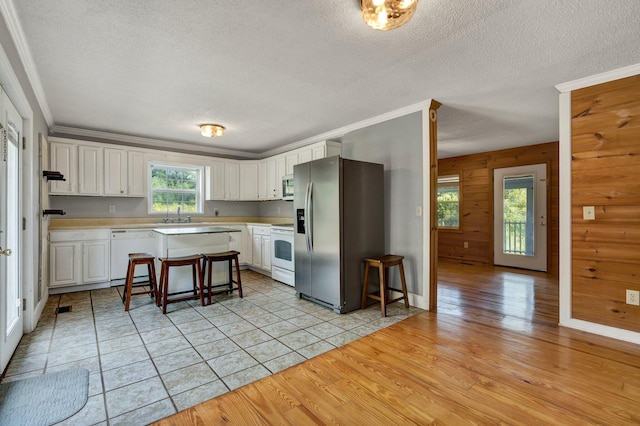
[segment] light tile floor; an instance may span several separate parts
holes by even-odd
[[[255,272],[242,271],[244,298],[240,299],[237,294],[220,296],[209,306],[201,307],[198,301],[171,304],[165,316],[146,295],[133,297],[130,311],[125,313],[121,299],[121,287],[51,296],[35,331],[23,337],[7,369],[3,382],[76,367],[86,368],[90,371],[89,400],[82,410],[62,424],[69,425],[92,425],[147,424],[299,363],[397,322],[419,312],[417,308],[406,309],[402,303],[389,304],[387,318],[381,318],[378,304],[346,314],[340,315],[314,303],[296,298],[294,289]],[[70,312],[56,314],[57,307],[71,306]]]

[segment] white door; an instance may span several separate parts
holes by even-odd
[[[547,193],[546,164],[533,165],[499,169],[494,169],[494,264],[540,271],[547,271]]]
[[[43,299],[46,298],[46,292],[48,291],[49,273],[49,246],[48,235],[49,231],[50,215],[41,215],[40,228],[39,232],[40,242],[39,246],[40,262],[36,305]],[[39,134],[39,157],[41,171],[49,170],[48,141],[44,135]],[[46,179],[40,179],[40,192],[39,196],[40,202],[40,208],[43,210],[49,209],[48,183]]]
[[[22,119],[6,95],[3,90],[2,95],[0,143],[0,281],[0,327],[2,331],[0,355],[0,371],[5,369],[23,334],[22,290],[20,273],[21,267],[20,257],[21,249],[21,200],[20,196],[21,156]]]

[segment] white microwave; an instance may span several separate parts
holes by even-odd
[[[282,199],[285,200],[293,200],[294,198],[294,179],[293,175],[287,175],[282,178]]]

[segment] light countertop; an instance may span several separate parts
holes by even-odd
[[[217,233],[221,233],[240,232],[240,230],[236,229],[218,226],[180,226],[182,227],[166,228],[154,228],[153,231],[163,235],[171,236],[180,235],[198,234]]]
[[[187,226],[227,226],[253,224],[267,226],[280,223],[290,223],[293,219],[282,217],[283,218],[269,217],[199,217],[191,223],[162,223],[162,218],[63,218],[52,218],[49,226],[49,230],[71,229],[138,229],[175,228]]]

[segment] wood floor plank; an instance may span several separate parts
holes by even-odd
[[[163,425],[240,424],[324,425],[331,424],[360,424],[371,426],[382,424],[549,424],[554,425],[577,424],[640,424],[640,346],[578,331],[558,327],[558,282],[543,273],[531,273],[503,268],[442,262],[439,272],[439,313],[424,312],[269,377],[218,397],[158,422]]]

